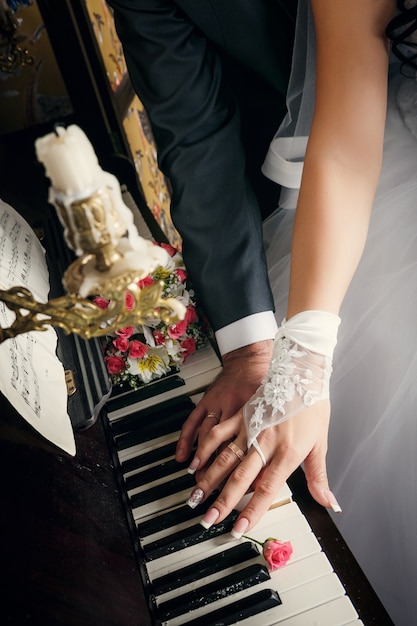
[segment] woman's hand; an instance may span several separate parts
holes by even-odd
[[[340,507],[329,488],[325,462],[330,414],[330,404],[328,400],[321,400],[314,405],[303,409],[286,421],[262,432],[257,438],[268,465],[263,469],[262,460],[255,449],[251,448],[241,461],[231,447],[223,448],[194,489],[188,502],[193,508],[203,501],[227,479],[225,484],[218,497],[201,522],[204,527],[208,528],[214,523],[221,522],[236,506],[244,495],[254,487],[253,495],[239,515],[232,532],[237,538],[253,527],[273,503],[278,493],[288,478],[303,461],[309,489],[315,501],[340,513]],[[213,428],[197,448],[196,455],[203,466],[219,446],[219,441],[230,439],[237,427],[241,426],[238,434],[233,442],[237,446],[236,450],[246,450],[246,431],[241,410],[235,416]]]
[[[201,400],[183,425],[176,451],[176,458],[178,462],[183,462],[189,458],[194,443],[198,437],[199,444],[203,442],[214,426],[227,421],[239,411],[260,385],[268,369],[272,353],[273,339],[249,345],[224,355],[223,360],[223,371],[210,386]],[[240,429],[240,423],[235,428],[226,428],[227,438],[219,442],[219,446],[237,435]],[[191,470],[201,469],[209,459],[208,457],[203,464],[198,458],[193,459]]]

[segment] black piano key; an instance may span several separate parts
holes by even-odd
[[[189,407],[185,407],[181,409],[173,411],[161,419],[150,421],[139,413],[135,415],[137,418],[135,428],[114,437],[117,450],[122,450],[131,447],[140,443],[147,442],[153,439],[167,435],[181,429],[184,423],[191,411]]]
[[[275,608],[282,604],[279,594],[274,589],[264,589],[249,595],[224,607],[215,610],[207,614],[191,620],[183,622],[184,626],[231,626],[255,615],[260,615],[265,611]],[[260,618],[260,624],[262,624],[262,618]]]
[[[108,411],[111,412],[131,405],[180,387],[185,385],[185,380],[178,375],[171,375],[147,384],[136,390],[130,390],[127,392],[118,392],[117,388],[113,389],[113,394],[107,402]]]
[[[238,565],[259,557],[259,551],[255,544],[249,541],[245,541],[202,560],[159,577],[152,581],[152,593],[157,596],[172,590],[177,589],[191,583],[204,578],[215,573],[224,571],[228,568]]]
[[[161,484],[130,496],[130,504],[132,509],[134,509],[156,501],[173,494],[177,493],[186,489],[192,489],[195,484],[195,477],[187,473],[177,478],[165,482]]]
[[[168,554],[172,554],[176,552],[224,534],[231,531],[232,527],[238,516],[239,511],[233,511],[222,522],[214,525],[207,530],[202,527],[201,524],[196,524],[150,543],[144,546],[145,557],[147,561],[154,560]]]
[[[236,593],[249,589],[270,579],[267,567],[258,563],[256,563],[205,585],[200,586],[192,590],[167,601],[161,603],[158,607],[158,615],[161,621],[169,620],[197,609],[213,603],[222,598],[231,596]]]
[[[192,520],[196,518],[201,518],[216,499],[218,493],[214,493],[195,509],[193,509],[185,504],[172,510],[169,510],[161,514],[141,522],[138,522],[137,527],[138,535],[140,538],[144,538],[157,532],[171,528],[178,524]]]
[[[177,440],[170,443],[151,450],[147,452],[125,460],[121,462],[122,473],[125,474],[162,460],[175,455]]]
[[[180,471],[188,466],[188,462],[180,463],[173,459],[171,459],[132,475],[125,478],[126,487],[128,491],[147,484],[159,479],[169,476],[171,476],[175,473]],[[169,493],[172,493],[171,489]]]
[[[112,432],[115,437],[131,430],[141,429],[145,427],[152,431],[160,421],[164,422],[166,419],[171,417],[178,412],[191,412],[195,406],[189,396],[180,396],[145,408],[140,410],[134,410],[130,413],[110,423]],[[155,432],[153,437],[158,436]]]

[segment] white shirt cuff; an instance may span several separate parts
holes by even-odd
[[[245,317],[222,328],[215,333],[216,339],[221,356],[222,355],[250,344],[274,338],[278,328],[274,313],[271,311],[265,311]]]

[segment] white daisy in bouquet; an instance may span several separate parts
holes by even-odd
[[[139,282],[138,286],[142,288],[159,281],[163,281],[163,298],[177,298],[187,309],[184,319],[173,325],[167,325],[157,318],[148,318],[145,323],[139,326],[130,326],[120,329],[106,339],[104,350],[106,366],[114,386],[136,389],[179,368],[191,354],[206,344],[209,330],[207,322],[200,313],[191,288],[187,289],[187,275],[181,253],[168,244],[155,244],[164,248],[170,254],[166,265],[158,268],[151,274]],[[94,301],[102,308],[107,308],[110,302],[98,296]],[[128,310],[133,307],[132,295],[127,293],[125,303]]]

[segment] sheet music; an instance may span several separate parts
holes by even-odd
[[[9,339],[0,344],[0,390],[23,418],[44,437],[70,454],[75,455],[75,442],[71,423],[67,411],[67,393],[63,366],[56,355],[57,335],[52,327],[44,331],[35,331],[20,335],[13,339]],[[0,288],[7,289],[13,286],[27,286],[38,301],[46,301],[49,293],[49,275],[43,248],[29,225],[11,206],[0,200]],[[14,314],[0,301],[0,325],[6,328],[14,321]]]

